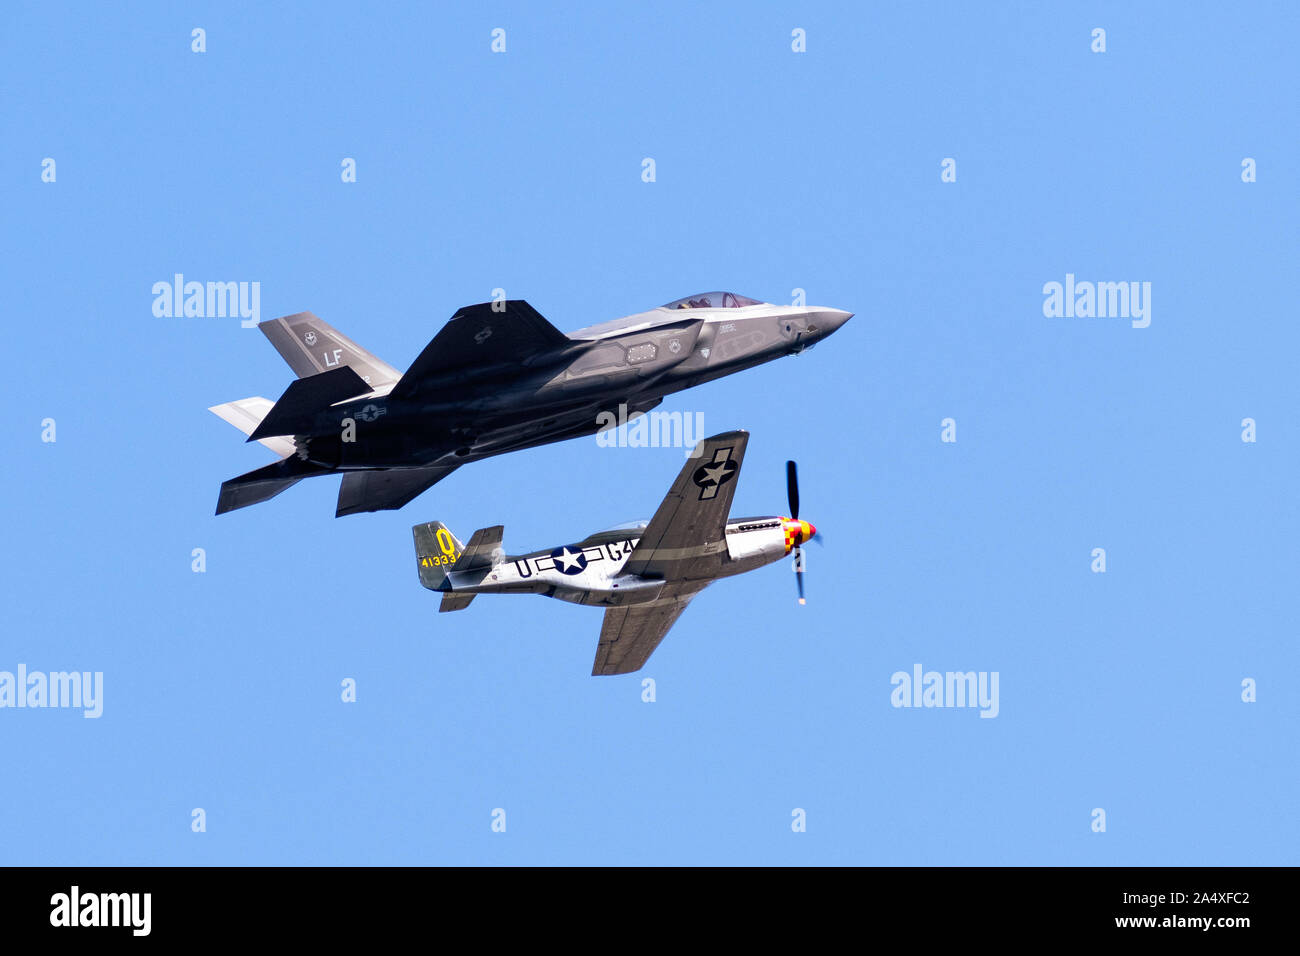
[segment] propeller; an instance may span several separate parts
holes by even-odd
[[[788,498],[791,518],[797,521],[799,514],[799,499],[797,473],[797,467],[795,461],[789,460],[786,465]]]
[[[791,519],[798,520],[800,504],[796,464],[793,460],[789,460],[786,465],[787,487],[788,499]],[[794,561],[793,566],[796,576],[798,599],[800,605],[806,604],[804,589],[804,578],[805,562],[800,540],[794,549]]]

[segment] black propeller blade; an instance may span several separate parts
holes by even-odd
[[[790,459],[787,463],[787,488],[791,519],[799,520],[799,499],[796,463]]]
[[[798,520],[800,506],[796,463],[792,460],[788,460],[786,468],[787,474],[787,489],[791,520]],[[794,564],[798,593],[798,600],[800,605],[806,604],[804,592],[804,558],[800,541],[794,549]]]

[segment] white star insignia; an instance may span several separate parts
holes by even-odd
[[[565,547],[555,559],[556,563],[563,566],[561,569],[566,571],[572,568],[581,569],[582,565],[581,559],[582,551],[575,554]]]

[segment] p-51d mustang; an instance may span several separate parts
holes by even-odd
[[[464,547],[440,521],[417,525],[413,529],[420,581],[427,588],[444,593],[440,611],[461,610],[480,593],[532,593],[606,608],[592,675],[624,674],[640,670],[691,599],[714,580],[753,570],[794,552],[800,604],[804,603],[802,546],[816,534],[815,526],[800,519],[795,463],[787,462],[787,482],[791,517],[728,518],[748,436],[746,431],[732,431],[701,441],[650,522],[597,533],[575,543],[519,556],[506,556],[502,549],[503,526],[478,529]]]
[[[460,309],[403,374],[369,353],[308,311],[260,323],[259,327],[299,377],[274,404],[258,396],[212,407],[212,412],[280,455],[280,461],[222,483],[216,514],[266,501],[306,477],[343,473],[335,516],[399,508],[463,464],[491,456],[601,431],[603,415],[624,407],[627,415],[651,410],[670,394],[810,347],[842,326],[853,314],[834,309],[772,305],[730,293],[707,293],[564,335],[522,299],[480,304]]]

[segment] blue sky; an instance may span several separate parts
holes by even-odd
[[[770,863],[787,864],[1295,864],[1297,840],[1297,377],[1296,8],[1289,4],[956,4],[492,5],[477,8],[135,4],[100,10],[47,2],[11,8],[0,44],[6,111],[3,187],[9,376],[0,669],[103,671],[105,712],[1,709],[0,864]],[[504,287],[568,331],[711,288],[787,303],[794,289],[858,316],[818,349],[668,399],[663,409],[702,412],[709,431],[752,431],[736,513],[784,512],[783,461],[800,460],[804,512],[829,540],[809,553],[809,606],[798,608],[785,562],[711,587],[690,607],[640,676],[591,678],[600,612],[533,597],[480,598],[467,612],[445,616],[417,580],[409,526],[440,518],[462,535],[501,522],[514,552],[556,544],[653,511],[683,461],[678,450],[604,448],[585,438],[468,466],[399,512],[333,519],[336,479],[309,480],[262,506],[213,517],[219,483],[271,459],[205,410],[220,401],[282,392],[291,373],[261,335],[228,318],[155,318],[150,289],[178,271],[195,280],[260,281],[262,319],[309,309],[402,369],[457,309]],[[1000,713],[891,707],[891,674],[915,666],[1000,674]],[[1043,285],[1078,280],[1151,282],[1151,326],[1114,318],[1046,318]],[[357,160],[357,183],[339,181],[343,157]],[[641,702],[641,677],[657,681],[656,703]],[[494,27],[506,29],[506,54],[489,51]],[[340,702],[342,679],[357,681],[357,703]],[[206,53],[190,52],[192,28],[206,29]],[[807,811],[807,833],[791,832],[792,809]],[[657,182],[641,182],[642,158],[655,158]],[[792,29],[806,30],[807,53],[791,52]],[[956,420],[957,442],[940,441],[942,419]]]

